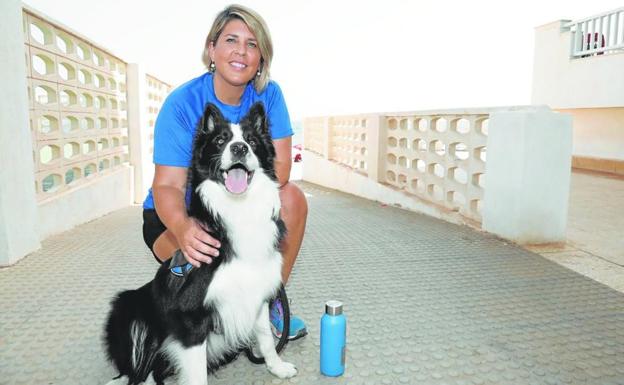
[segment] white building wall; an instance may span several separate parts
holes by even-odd
[[[624,161],[624,107],[620,108],[601,108],[579,109],[560,109],[559,111],[573,116],[573,127],[574,131],[573,150],[573,154],[580,157],[598,158],[620,160]]]
[[[535,28],[535,48],[532,91],[532,104],[544,104],[556,111],[571,115],[573,119],[573,166],[575,167],[624,175],[624,52],[571,58],[571,46],[574,33],[566,26],[570,20],[561,20]]]
[[[553,109],[624,107],[624,53],[616,54],[595,55],[583,58],[571,59],[570,54],[572,33],[564,27],[569,21],[561,20],[538,27],[535,31],[535,50],[533,71],[532,104],[547,104]]]

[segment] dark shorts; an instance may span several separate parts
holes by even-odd
[[[150,250],[159,264],[163,262],[155,255],[153,248],[155,242],[158,237],[166,230],[166,226],[162,222],[154,209],[143,209],[143,238],[147,246]]]

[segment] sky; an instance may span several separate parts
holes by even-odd
[[[438,109],[519,105],[530,104],[535,27],[562,19],[576,20],[622,7],[622,0],[527,0],[520,1],[460,0],[415,1],[399,0],[370,1],[366,0],[274,0],[237,0],[241,4],[252,8],[262,15],[269,27],[274,47],[274,58],[270,76],[282,87],[292,120],[299,120],[305,117],[363,113],[411,111]],[[25,3],[87,37],[127,62],[140,63],[148,73],[175,86],[202,74],[205,70],[200,59],[205,39],[215,15],[231,2],[216,0],[116,0],[96,1],[74,0],[24,0]]]

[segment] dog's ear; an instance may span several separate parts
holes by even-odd
[[[212,133],[217,125],[224,121],[224,118],[219,109],[215,105],[211,103],[207,103],[204,113],[202,117],[198,126],[198,129],[201,133],[208,134]]]
[[[252,105],[248,114],[249,120],[251,124],[255,131],[262,135],[269,135],[269,127],[263,103],[261,102],[257,102]]]

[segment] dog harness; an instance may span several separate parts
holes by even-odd
[[[183,277],[189,274],[193,267],[193,265],[187,262],[182,252],[178,249],[174,254],[171,259],[169,264],[169,268],[172,274],[177,275],[175,276]]]

